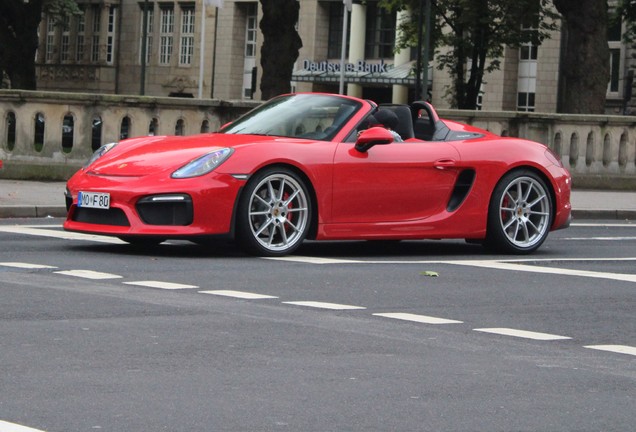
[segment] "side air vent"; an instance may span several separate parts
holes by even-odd
[[[452,212],[458,209],[464,201],[468,194],[474,182],[475,176],[475,171],[472,169],[468,169],[461,172],[458,177],[454,187],[453,192],[448,203],[447,207],[447,211]]]

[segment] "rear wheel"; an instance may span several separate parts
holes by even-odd
[[[504,253],[525,254],[530,253],[538,249],[548,236],[552,219],[552,202],[549,190],[544,181],[534,172],[527,170],[518,170],[509,173],[501,179],[494,191],[489,207],[486,245],[490,248]]]
[[[302,179],[291,170],[281,167],[267,169],[255,175],[247,184],[239,202],[237,213],[237,239],[242,247],[251,254],[262,256],[279,256],[290,254],[300,246],[307,235],[310,224],[312,208],[307,187]]]

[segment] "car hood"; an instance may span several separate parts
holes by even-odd
[[[121,176],[142,176],[167,171],[172,172],[201,156],[224,147],[235,148],[244,145],[261,143],[267,141],[271,141],[276,138],[269,136],[239,135],[230,134],[204,134],[191,136],[167,136],[135,138],[123,141],[88,167],[90,173],[96,175]]]

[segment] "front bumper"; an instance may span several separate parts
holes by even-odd
[[[216,174],[190,179],[150,179],[142,177],[119,177],[97,176],[80,172],[67,183],[66,202],[68,213],[64,226],[64,230],[116,236],[130,236],[141,235],[162,236],[167,238],[221,234],[228,234],[231,230],[235,203],[244,181],[238,180],[230,175]],[[83,208],[76,205],[79,191],[88,192],[106,192],[110,194],[110,209]]]

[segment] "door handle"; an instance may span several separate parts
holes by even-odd
[[[454,167],[456,163],[457,162],[453,159],[440,159],[436,161],[433,163],[434,167],[438,169],[443,170],[447,168]]]

